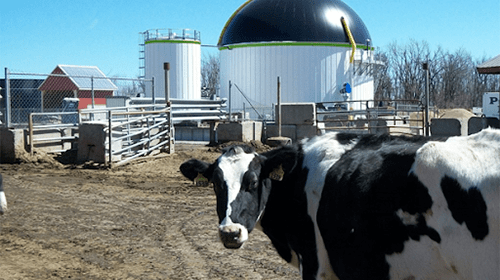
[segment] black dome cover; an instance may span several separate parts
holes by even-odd
[[[284,41],[311,42],[350,43],[341,21],[343,16],[347,23],[356,43],[366,45],[367,39],[371,39],[368,30],[360,18],[351,8],[341,1],[337,0],[254,0],[246,3],[228,22],[221,35],[219,46],[243,43]]]

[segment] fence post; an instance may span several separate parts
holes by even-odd
[[[277,117],[278,133],[278,137],[280,137],[282,136],[281,125],[281,87],[280,78],[278,75],[277,80],[277,104],[278,110]]]
[[[92,105],[92,109],[95,109],[95,102],[94,87],[94,78],[95,77],[91,76],[91,91]]]
[[[109,142],[108,144],[109,154],[108,165],[111,166],[112,162],[112,126],[112,111],[110,110],[108,114],[109,119],[108,123],[109,127],[108,125]]]
[[[230,122],[232,119],[232,111],[231,100],[232,102],[231,93],[232,83],[230,79],[229,81],[229,85],[228,100],[229,104],[228,104],[229,120]]]
[[[30,155],[33,156],[34,150],[34,144],[33,139],[34,135],[33,128],[33,113],[30,113],[29,116],[29,135],[30,151]]]
[[[6,92],[5,101],[5,116],[4,118],[6,127],[8,128],[11,127],[11,98],[10,83],[10,79],[9,75],[10,73],[7,67],[5,69],[5,94]]]
[[[424,123],[425,127],[425,136],[430,136],[429,114],[429,104],[430,100],[429,95],[429,64],[430,63],[427,62],[423,63],[423,69],[425,72],[425,119]]]
[[[173,154],[175,151],[175,146],[174,148],[175,142],[175,129],[173,124],[172,113],[172,109],[170,106],[168,116],[169,138],[169,143],[167,153],[169,154]]]

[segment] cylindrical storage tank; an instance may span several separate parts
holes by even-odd
[[[170,62],[170,88],[171,98],[192,100],[195,99],[201,99],[201,47],[200,34],[198,31],[186,29],[153,29],[143,32],[144,42],[144,58],[145,78],[150,79],[154,77],[154,93],[156,97],[165,97],[165,79],[164,62]],[[146,82],[146,97],[152,97],[151,84]]]
[[[249,102],[262,113],[271,115],[272,105],[276,103],[277,77],[281,78],[282,103],[303,102],[325,102],[373,99],[373,77],[366,75],[356,75],[355,64],[349,61],[353,49],[342,21],[343,17],[355,42],[356,47],[355,56],[358,61],[365,57],[373,50],[368,30],[357,14],[341,0],[330,0],[307,1],[299,0],[250,0],[241,6],[228,21],[221,34],[219,44],[221,64],[220,81],[220,95],[231,99],[232,112],[238,111],[244,108],[249,112]],[[346,94],[341,91],[348,82],[352,89],[352,93]]]

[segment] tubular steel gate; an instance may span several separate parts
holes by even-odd
[[[106,130],[108,138],[108,162],[116,165],[120,165],[138,157],[150,154],[155,151],[161,150],[165,150],[169,153],[174,152],[174,132],[171,111],[169,107],[164,109],[156,111],[139,111],[113,112],[111,109],[108,113],[108,126]]]
[[[99,119],[99,116],[107,116],[101,121],[107,121],[106,135],[107,139],[106,146],[108,161],[115,166],[123,164],[141,156],[153,154],[159,151],[165,151],[168,153],[174,153],[175,149],[175,133],[174,124],[185,120],[196,121],[211,121],[226,120],[226,114],[225,107],[226,100],[185,100],[171,99],[169,108],[159,104],[153,105],[151,104],[135,105],[124,107],[100,109],[90,109],[81,111],[81,120]]]
[[[394,100],[388,101],[361,100],[357,101],[337,102],[329,102],[317,103],[316,110],[316,123],[319,130],[326,131],[330,130],[359,132],[364,133],[386,133],[395,134],[424,135],[426,121],[424,115],[424,107],[419,100]],[[435,109],[431,107],[431,111],[435,114]],[[358,110],[347,110],[353,107]]]

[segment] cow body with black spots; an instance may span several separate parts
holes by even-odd
[[[257,227],[267,235],[282,258],[298,267],[304,279],[499,279],[499,236],[498,227],[500,171],[500,131],[487,130],[473,136],[452,138],[446,141],[436,142],[420,137],[401,137],[332,133],[304,140],[297,145],[284,147],[260,154],[241,146],[230,147],[212,164],[194,160],[187,161],[181,167],[182,173],[191,180],[213,183],[217,199],[220,239],[227,248],[239,248],[248,238],[248,234]],[[470,164],[476,165],[468,170]]]

